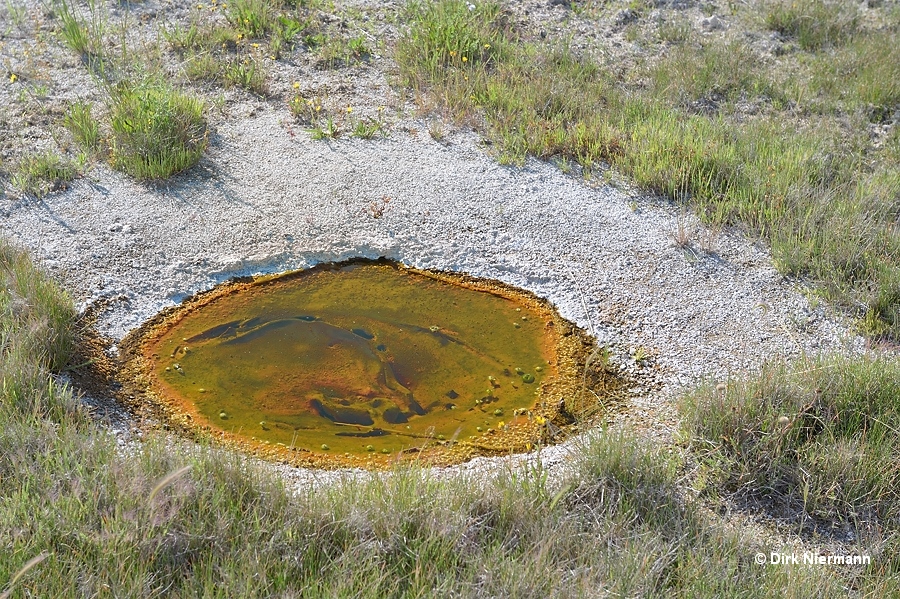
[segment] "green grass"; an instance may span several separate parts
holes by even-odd
[[[900,467],[895,460],[900,447],[896,430],[900,430],[900,363],[886,359],[865,358],[850,360],[835,359],[800,361],[788,368],[783,365],[770,365],[758,376],[729,385],[725,392],[707,385],[685,399],[686,431],[698,441],[700,454],[719,469],[724,479],[722,486],[731,490],[774,495],[778,500],[799,503],[809,515],[828,520],[845,521],[873,519],[895,524],[900,513]]]
[[[63,121],[64,126],[69,130],[78,144],[87,151],[91,153],[97,152],[100,148],[100,141],[101,143],[99,124],[91,115],[92,106],[90,102],[76,101],[69,106],[64,116]]]
[[[59,34],[67,46],[80,55],[83,60],[90,61],[102,58],[103,54],[102,41],[107,29],[105,15],[99,10],[95,0],[88,0],[88,17],[83,17],[66,0],[62,0],[54,6],[61,23]]]
[[[110,102],[111,146],[111,162],[113,167],[141,180],[166,178],[189,168],[198,162],[207,144],[207,125],[203,116],[204,104],[198,99],[158,81],[150,80],[133,84],[123,83],[114,90]]]
[[[505,35],[505,27],[500,15],[499,6],[493,3],[481,3],[471,12],[465,2],[453,0],[429,3],[415,2],[408,4],[406,18],[410,22],[409,32],[397,45],[397,58],[406,78],[406,83],[415,86],[443,81],[446,75],[463,65],[463,57],[470,67],[485,64],[489,65],[509,56],[507,48],[516,41]]]
[[[261,38],[273,31],[278,24],[278,10],[281,4],[268,0],[234,0],[228,3],[228,20],[235,28],[246,36],[252,38]]]
[[[73,328],[75,313],[71,298],[43,273],[34,267],[26,253],[12,246],[7,241],[0,241],[0,337],[0,357],[3,361],[3,407],[18,405],[22,402],[41,399],[18,391],[32,386],[24,380],[32,381],[35,373],[42,370],[61,370],[66,364],[73,347]],[[16,378],[20,374],[26,377],[20,380]]]
[[[686,44],[634,74],[647,74],[648,84],[638,87],[563,46],[520,42],[496,6],[486,3],[471,11],[459,0],[409,5],[410,28],[395,50],[404,84],[432,98],[460,120],[483,114],[502,162],[520,163],[527,155],[580,163],[588,174],[599,162],[611,163],[645,188],[693,205],[709,223],[740,225],[771,241],[774,258],[783,272],[813,279],[826,296],[844,306],[870,335],[900,338],[900,235],[896,227],[896,198],[900,190],[900,166],[883,152],[873,152],[856,128],[849,129],[830,114],[799,120],[778,76],[759,65],[741,45]],[[832,95],[827,100],[844,111],[858,111],[865,98],[879,98],[882,114],[896,101],[894,69],[898,45],[881,46],[895,34],[889,31],[858,38],[841,51],[861,48],[863,59],[842,58],[853,75],[847,98]],[[822,64],[815,58],[803,63],[789,77],[815,87],[811,74]],[[758,117],[731,117],[739,100],[755,101],[763,107]],[[691,101],[714,99],[711,109],[695,115]]]
[[[261,96],[268,95],[267,72],[262,62],[254,57],[249,58],[241,59],[236,58],[228,61],[224,64],[221,77],[227,87],[238,86],[253,92]]]
[[[802,2],[791,0],[774,0],[766,6],[765,21],[766,27],[795,40],[803,50],[817,51],[828,46],[836,46],[851,38],[858,28],[859,18],[857,4],[843,0],[809,0]]]
[[[781,101],[780,92],[765,76],[754,55],[740,43],[711,42],[698,47],[681,46],[673,49],[653,67],[650,74],[656,97],[663,97],[669,104],[678,105],[710,96],[717,96],[720,100],[731,101],[737,100],[743,95],[756,98],[760,96]]]
[[[890,29],[879,30],[856,36],[844,45],[830,52],[798,57],[797,65],[788,71],[792,74],[785,80],[786,94],[816,113],[843,115],[861,110],[869,121],[879,122],[889,119],[900,102],[900,27],[895,26]]]
[[[0,310],[0,547],[0,581],[9,581],[31,559],[46,556],[4,590],[18,596],[323,597],[517,596],[522,597],[670,596],[715,597],[805,596],[812,587],[824,598],[846,595],[842,572],[798,567],[757,567],[752,558],[757,551],[776,550],[717,524],[695,506],[681,485],[681,457],[622,432],[598,434],[576,450],[570,475],[553,484],[541,466],[515,467],[484,478],[436,478],[415,466],[292,493],[280,476],[240,456],[208,447],[182,446],[152,431],[132,451],[119,451],[115,438],[95,423],[73,395],[50,374],[69,359],[75,318],[71,300],[30,264],[24,252],[0,245]],[[861,589],[885,590],[884,580],[862,577]]]
[[[22,192],[37,197],[41,197],[51,192],[62,189],[77,176],[78,170],[75,164],[53,152],[46,152],[29,154],[20,161],[12,176],[12,184]]]
[[[867,358],[800,360],[789,367],[769,364],[759,375],[731,383],[724,390],[708,385],[687,396],[682,404],[684,432],[691,442],[702,473],[700,479],[705,492],[723,496],[736,495],[758,500],[779,516],[799,509],[809,528],[850,526],[876,549],[874,576],[897,587],[900,577],[900,466],[896,458],[900,452],[900,363],[895,358]]]
[[[224,80],[225,62],[211,53],[203,52],[199,53],[192,53],[185,62],[185,73],[188,79],[193,82],[203,81],[220,82]]]

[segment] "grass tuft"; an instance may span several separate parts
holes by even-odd
[[[19,163],[12,177],[12,184],[24,193],[40,198],[51,192],[63,189],[78,175],[77,167],[71,162],[53,152],[49,151],[43,153],[31,154],[23,158]]]
[[[659,24],[657,30],[657,36],[660,41],[675,44],[680,44],[689,40],[693,32],[692,24],[687,19],[679,18],[667,20]]]
[[[731,383],[725,390],[707,386],[686,397],[683,405],[685,432],[695,440],[698,456],[708,469],[708,476],[724,491],[774,499],[774,505],[799,506],[808,517],[835,522],[874,522],[900,533],[900,470],[896,458],[900,450],[900,404],[900,362],[886,358],[831,358],[798,362],[790,368],[783,365],[769,365],[756,377]]]
[[[92,107],[91,103],[82,101],[77,101],[72,104],[68,108],[63,119],[63,123],[73,136],[78,144],[87,151],[91,153],[97,152],[100,148],[100,131],[98,122],[94,120],[91,114]]]
[[[106,29],[106,24],[103,14],[98,8],[96,0],[88,0],[89,17],[85,18],[78,14],[66,0],[61,0],[56,7],[61,23],[60,35],[67,46],[80,55],[84,61],[88,61],[103,58],[102,42]]]
[[[386,136],[387,134],[383,122],[379,119],[367,117],[354,121],[352,128],[352,137],[363,139],[372,139],[377,135]]]
[[[252,38],[262,38],[280,25],[277,9],[280,5],[268,0],[234,0],[228,3],[228,20],[235,28],[246,36]]]
[[[262,63],[253,57],[243,59],[235,58],[224,63],[221,76],[226,87],[238,86],[262,96],[268,95],[267,73]]]
[[[790,38],[795,39],[802,49],[809,51],[817,51],[828,46],[837,46],[851,38],[858,28],[859,22],[858,5],[844,0],[809,0],[802,2],[791,0],[775,0],[766,7],[765,22],[766,27]]]
[[[440,2],[413,2],[408,5],[407,14],[410,24],[408,34],[399,42],[396,50],[399,64],[405,65],[404,73],[407,83],[415,87],[441,80],[449,68],[468,68],[495,63],[505,55],[507,37],[504,33],[505,28],[498,5],[490,2],[478,3],[471,11],[466,0],[445,0]]]
[[[153,80],[134,84],[123,83],[113,90],[110,102],[110,114],[112,134],[111,162],[115,168],[141,180],[165,178],[189,168],[198,162],[207,145],[207,126],[203,114],[204,105],[202,101],[172,88],[164,83]]]

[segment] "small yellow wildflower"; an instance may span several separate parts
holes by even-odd
[[[204,7],[205,6],[201,3],[197,5],[198,10],[199,9],[203,9]]]
[[[468,60],[466,56],[463,56],[462,58],[462,62],[467,62],[467,60]]]
[[[296,81],[293,84],[293,88],[295,89],[299,89],[300,87],[300,83]]]
[[[456,52],[454,51],[450,51],[449,55],[451,56],[449,57],[454,57],[456,56]]]
[[[500,421],[497,426],[498,426],[498,429],[505,429],[506,425],[505,421]]]
[[[318,104],[315,108],[315,109],[317,112],[321,110],[321,106],[319,105]]]
[[[540,415],[535,418],[535,422],[539,425],[542,425],[546,423],[546,418]]]
[[[485,44],[484,45],[484,49],[490,49],[491,47],[491,45],[487,43]]]
[[[347,109],[347,113],[351,113],[352,111],[352,106],[348,105],[346,111]]]
[[[274,55],[270,55],[270,59],[272,60],[276,60],[276,56]]]
[[[9,77],[9,79],[11,83],[15,83],[17,81],[18,77],[15,73],[11,73]]]
[[[250,45],[254,48],[258,48],[259,47],[259,43],[253,43]]]

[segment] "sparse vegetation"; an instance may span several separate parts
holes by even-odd
[[[334,139],[338,137],[342,134],[342,130],[332,116],[327,115],[323,117],[309,129],[309,131],[313,139],[319,140],[326,139]]]
[[[37,197],[41,197],[51,192],[64,188],[66,184],[75,178],[77,174],[77,167],[68,160],[53,152],[49,151],[41,153],[31,154],[25,157],[18,165],[12,177],[12,184],[24,193]]]
[[[264,97],[268,92],[267,77],[265,69],[261,62],[254,57],[242,59],[232,59],[225,62],[221,77],[226,86],[239,86]]]
[[[298,122],[308,125],[318,120],[322,112],[324,102],[322,98],[305,98],[299,94],[291,98],[288,103],[290,112]]]
[[[203,19],[199,12],[194,14],[188,27],[176,24],[163,33],[173,49],[185,58],[185,72],[190,80],[216,82],[226,87],[239,86],[262,96],[268,95],[268,74],[265,59],[278,60],[284,51],[293,51],[294,39],[300,37],[309,48],[323,45],[327,39],[319,30],[320,26],[314,17],[314,7],[304,2],[292,7],[272,0],[238,0],[227,5],[228,25]]]
[[[89,102],[77,101],[69,106],[63,119],[63,123],[73,136],[78,144],[88,152],[93,153],[98,151],[100,147],[100,132],[98,123],[91,115],[92,106]]]
[[[352,136],[361,139],[371,139],[378,135],[387,135],[382,121],[375,118],[368,117],[366,118],[358,119],[354,121],[352,129]]]
[[[829,296],[853,312],[870,336],[900,336],[900,239],[895,224],[897,195],[900,191],[900,169],[830,119],[798,122],[774,75],[759,66],[740,45],[686,44],[648,71],[654,84],[644,93],[627,92],[627,83],[566,48],[521,42],[506,25],[496,5],[482,4],[473,11],[461,0],[444,0],[435,3],[410,5],[410,28],[396,50],[406,85],[429,93],[460,119],[478,112],[485,116],[503,162],[521,162],[526,155],[578,161],[588,174],[599,161],[612,163],[647,188],[693,205],[708,222],[743,225],[769,238],[776,261],[785,273],[814,278]],[[845,110],[857,111],[863,95],[888,103],[873,111],[879,115],[896,109],[893,66],[900,63],[900,44],[881,44],[896,33],[874,32],[871,38],[880,42],[854,41],[855,47],[867,53],[880,76],[857,74],[863,81],[884,80],[885,84],[850,86],[850,93],[819,88],[815,92]],[[738,100],[763,103],[768,119],[728,118]],[[814,57],[793,73],[794,80],[809,86],[809,77],[831,57]],[[838,35],[830,29],[816,38],[836,44]],[[821,7],[798,4],[796,10],[818,11]],[[849,36],[853,30],[846,23],[839,28]],[[828,4],[829,15],[843,22]],[[822,47],[810,41],[809,49]]]

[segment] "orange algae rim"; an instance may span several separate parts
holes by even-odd
[[[562,318],[550,302],[530,292],[498,281],[455,272],[416,269],[388,259],[373,260],[357,258],[340,262],[321,263],[311,268],[279,274],[234,279],[189,297],[177,306],[165,309],[131,333],[120,344],[120,377],[127,398],[140,415],[188,437],[237,449],[263,458],[296,466],[332,469],[354,467],[373,469],[387,468],[398,462],[418,461],[430,465],[444,466],[460,463],[479,456],[495,456],[526,452],[538,446],[558,443],[574,430],[575,416],[603,412],[600,398],[615,399],[623,387],[623,383],[605,369],[595,370],[588,377],[585,364],[594,346],[593,340],[577,326]],[[322,453],[251,439],[222,429],[202,415],[193,404],[165,392],[153,368],[153,349],[162,336],[189,314],[224,298],[250,289],[299,280],[318,272],[339,270],[354,265],[382,265],[474,291],[489,293],[515,302],[539,313],[546,323],[545,333],[553,350],[552,365],[556,373],[540,383],[533,409],[520,411],[504,429],[491,429],[476,441],[457,439],[424,439],[422,444],[394,455],[364,455]]]

